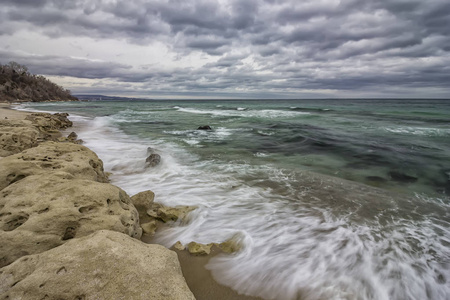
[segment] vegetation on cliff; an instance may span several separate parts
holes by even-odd
[[[78,100],[76,97],[72,96],[70,91],[52,82],[43,76],[39,75],[31,74],[26,66],[13,62],[4,65],[0,64],[0,102],[26,102],[30,101],[34,102],[47,101],[71,101]]]

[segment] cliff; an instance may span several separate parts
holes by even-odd
[[[31,74],[27,67],[11,61],[10,64],[0,65],[0,102],[30,102],[53,101],[76,101],[79,99],[73,96],[72,96],[70,91],[52,82],[43,76]]]

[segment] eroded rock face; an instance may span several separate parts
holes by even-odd
[[[146,235],[154,235],[157,229],[158,225],[158,221],[165,223],[170,222],[174,222],[178,221],[183,222],[188,214],[197,207],[185,206],[168,207],[154,201],[155,194],[152,191],[148,190],[139,193],[131,197],[131,201],[136,208],[139,213],[139,217],[143,231]]]
[[[0,157],[3,157],[18,153],[26,149],[37,146],[40,139],[42,135],[38,129],[33,126],[30,126],[31,122],[27,122],[14,120],[0,120]]]
[[[3,157],[18,153],[26,149],[34,147],[43,141],[56,140],[61,136],[60,129],[65,129],[72,126],[72,122],[67,118],[69,114],[61,113],[52,114],[46,113],[33,113],[35,114],[28,115],[25,120],[0,120],[0,157]],[[76,139],[71,142],[77,142]]]
[[[190,242],[187,246],[187,248],[186,248],[190,254],[198,256],[211,254],[210,253],[211,251],[211,247],[214,245],[212,243],[208,244],[203,244],[194,242]]]
[[[183,245],[180,241],[177,241],[172,247],[176,249],[181,251],[186,250],[191,254],[195,256],[207,255],[211,253],[212,247],[216,247],[225,253],[229,254],[237,252],[242,248],[239,238],[237,235],[221,243],[214,243],[204,244],[198,243],[194,241],[190,242],[187,246]]]
[[[158,245],[149,245],[120,233],[109,231],[99,231],[89,236],[70,241],[61,246],[37,255],[23,257],[7,267],[0,269],[0,299],[21,299],[25,300],[46,299],[147,299],[187,300],[195,299],[182,276],[181,270],[176,253]]]
[[[157,224],[156,220],[151,220],[151,221],[144,223],[141,224],[141,227],[143,231],[143,233],[150,235],[154,235],[157,229]]]
[[[50,131],[54,130],[65,129],[72,126],[73,124],[67,117],[70,115],[66,113],[57,113],[53,114],[45,113],[34,113],[29,115],[24,119],[31,121],[33,125],[37,127],[43,131]]]
[[[147,215],[151,217],[159,220],[165,223],[170,222],[183,221],[187,217],[188,213],[198,208],[194,206],[180,206],[170,207],[157,203],[153,203],[151,208],[147,210]]]
[[[72,175],[76,178],[88,179],[100,182],[109,182],[103,170],[103,164],[96,154],[89,149],[81,145],[69,143],[45,142],[36,147],[28,149],[20,153],[0,159],[0,190],[13,183],[23,179],[27,176],[45,174],[51,171],[60,171],[68,173]]]
[[[18,182],[12,184],[0,191],[0,254],[0,266],[4,266],[25,255],[39,253],[60,245],[71,239],[88,235],[98,230],[106,229],[120,232],[139,239],[143,233],[139,223],[139,216],[128,195],[118,187],[109,184],[75,178],[71,174],[63,172],[52,172],[54,173],[28,176]]]

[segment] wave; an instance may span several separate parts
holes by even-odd
[[[218,110],[204,109],[182,108],[178,108],[178,111],[187,113],[198,114],[206,114],[216,116],[237,117],[260,118],[283,118],[294,117],[303,115],[307,115],[311,114],[307,112],[298,112],[279,110],[266,109],[262,110],[249,110],[245,109],[239,110],[240,109],[232,110]]]
[[[238,236],[244,248],[234,255],[220,255],[213,258],[207,266],[219,282],[232,287],[241,293],[282,300],[309,299],[446,299],[450,296],[448,260],[450,256],[450,223],[441,217],[415,210],[423,206],[415,199],[393,198],[390,194],[347,181],[310,173],[288,173],[273,166],[242,163],[223,163],[216,161],[203,161],[177,145],[158,140],[143,140],[128,136],[114,127],[114,117],[103,117],[92,120],[79,135],[103,160],[108,171],[113,171],[112,181],[131,195],[150,188],[155,192],[157,201],[167,205],[194,205],[199,207],[191,215],[190,221],[182,226],[167,228],[157,234],[156,241],[170,247],[177,241],[186,244],[194,240],[201,243],[220,242]],[[153,169],[144,169],[146,151],[149,146],[163,154],[161,165]],[[439,206],[443,216],[449,211],[448,201],[438,202],[429,199],[425,207]],[[194,131],[174,131],[170,134],[186,136]],[[231,131],[219,129],[220,135],[227,136]],[[413,217],[402,215],[401,211],[408,211]],[[415,209],[406,209],[409,204]]]
[[[296,111],[313,112],[317,112],[321,113],[325,112],[329,112],[333,111],[332,109],[322,108],[310,108],[294,107],[290,107],[290,109]]]
[[[450,134],[450,129],[435,128],[417,127],[410,127],[403,126],[399,127],[385,127],[384,130],[391,133],[408,135],[429,136],[449,136]]]

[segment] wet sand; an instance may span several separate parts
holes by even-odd
[[[205,266],[210,259],[221,252],[218,248],[213,247],[210,255],[206,256],[193,256],[187,250],[182,251],[171,248],[173,250],[177,253],[181,265],[182,271],[187,283],[197,300],[263,300],[262,298],[243,295],[238,294],[237,292],[228,287],[221,285],[214,280],[210,271],[205,268]]]

